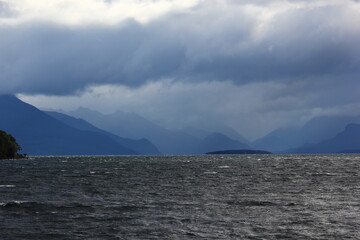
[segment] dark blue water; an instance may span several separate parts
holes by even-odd
[[[360,155],[242,155],[238,156],[185,156],[139,157],[44,157],[27,160],[0,161],[0,239],[198,239],[360,239]]]

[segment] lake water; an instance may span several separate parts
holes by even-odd
[[[290,155],[168,156],[160,156],[48,157],[41,157],[28,160],[8,160],[0,161],[0,239],[10,240],[15,239],[162,239],[360,239],[360,155],[342,155]]]

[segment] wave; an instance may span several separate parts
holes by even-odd
[[[277,206],[277,204],[273,202],[267,201],[260,201],[250,200],[248,201],[227,201],[227,204],[231,205],[246,206],[264,206]]]
[[[11,201],[4,203],[0,203],[0,207],[3,208],[32,208],[42,206],[44,206],[44,204],[38,202],[24,201]]]
[[[58,209],[63,209],[61,210],[68,209],[85,209],[92,208],[92,206],[86,205],[80,203],[76,203],[60,204],[60,205],[53,203],[46,202],[26,201],[10,201],[8,202],[0,202],[0,208],[5,209],[28,209],[37,210]]]

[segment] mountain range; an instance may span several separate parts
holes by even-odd
[[[114,155],[155,154],[159,153],[156,148],[149,142],[145,140],[136,141],[128,139],[117,139],[100,131],[81,130],[73,127],[20,100],[14,96],[10,95],[0,95],[0,129],[4,130],[14,136],[22,147],[22,151],[30,155]],[[151,152],[141,152],[141,149],[151,148]],[[135,146],[138,142],[140,146]],[[123,140],[123,144],[119,143]]]
[[[303,146],[293,149],[289,150],[289,152],[294,153],[360,153],[360,124],[348,124],[343,131],[337,134],[333,137],[320,142],[316,144],[304,144]]]
[[[267,135],[257,140],[250,145],[256,149],[261,149],[281,153],[292,152],[296,148],[300,147],[306,144],[316,144],[326,140],[335,137],[339,133],[345,129],[348,124],[360,124],[360,116],[320,116],[312,119],[306,123],[302,126],[298,127],[285,127],[277,129],[273,131]]]
[[[68,113],[68,114],[85,119],[98,127],[119,135],[126,135],[135,137],[145,137],[155,144],[164,154],[199,154],[212,151],[217,151],[235,149],[251,149],[264,150],[276,153],[280,153],[307,152],[312,153],[316,152],[316,144],[333,138],[345,129],[348,124],[360,124],[360,116],[322,116],[311,119],[302,126],[296,127],[283,127],[275,130],[263,137],[251,143],[231,128],[221,127],[221,131],[210,132],[192,127],[176,131],[166,129],[134,113],[126,113],[119,111],[113,114],[104,115],[98,112],[83,108]],[[334,148],[330,148],[325,151],[322,146],[317,152],[335,152],[340,149]],[[355,147],[350,145],[346,148],[354,151]],[[312,145],[314,149],[303,147]]]
[[[160,151],[165,154],[201,154],[212,151],[231,149],[238,149],[249,148],[248,141],[234,130],[225,126],[217,126],[223,132],[214,131],[210,132],[205,130],[201,130],[194,128],[187,128],[183,130],[169,130],[158,125],[134,113],[126,113],[119,111],[112,114],[104,114],[85,108],[80,108],[75,111],[67,112],[63,112],[74,117],[83,119],[96,126],[97,127],[120,136],[124,136],[136,138],[143,137],[148,139],[157,146]]]
[[[44,111],[45,113],[58,120],[68,125],[69,126],[78,130],[98,133],[109,137],[114,140],[119,144],[130,149],[132,149],[141,154],[152,155],[157,155],[161,154],[157,148],[148,140],[145,138],[135,140],[128,138],[124,138],[108,132],[104,130],[98,128],[94,126],[82,119],[78,119],[61,113],[50,111]]]
[[[86,117],[100,126],[96,126],[86,120],[58,112],[50,111],[42,111],[31,105],[26,103],[11,95],[0,95],[0,129],[4,130],[12,134],[18,141],[22,147],[22,152],[32,155],[127,155],[144,154],[148,155],[161,154],[200,154],[212,151],[231,149],[247,148],[249,146],[237,140],[234,140],[221,133],[212,133],[203,138],[200,137],[196,134],[190,134],[185,131],[171,131],[161,127],[135,114],[124,114],[118,111],[117,115],[105,115],[86,109],[80,109],[80,112],[87,114],[93,118]],[[160,146],[161,150],[159,152],[157,146]],[[147,136],[153,139],[148,140]],[[232,135],[237,136],[235,132]],[[130,136],[136,139],[128,138]]]
[[[192,127],[181,130],[168,130],[134,113],[117,112],[113,114],[102,114],[98,112],[83,108],[70,112],[42,111],[31,105],[26,103],[11,95],[0,95],[0,128],[14,136],[21,146],[24,153],[31,155],[127,155],[144,154],[148,155],[167,154],[203,154],[209,152],[229,150],[252,149],[264,150],[277,153],[350,153],[360,152],[360,116],[325,116],[312,119],[302,126],[298,127],[285,127],[277,129],[265,136],[251,143],[234,130],[225,126],[219,127],[220,131],[209,131]]]

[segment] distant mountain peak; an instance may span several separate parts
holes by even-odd
[[[346,125],[345,129],[333,137],[316,144],[305,144],[301,147],[290,150],[290,152],[295,153],[343,153],[350,152],[354,153],[356,152],[360,153],[360,124],[351,123]]]
[[[232,149],[248,149],[249,147],[248,145],[239,141],[235,140],[234,140],[223,134],[218,132],[213,132],[204,138],[202,142],[200,144],[200,148],[202,152],[203,153]]]
[[[287,127],[279,128],[273,131],[267,135],[255,141],[252,145],[255,149],[263,149],[268,150],[274,152],[287,152],[288,149],[294,149],[304,145],[305,143],[311,144],[315,144],[321,142],[325,140],[333,137],[340,132],[344,130],[346,126],[350,123],[360,123],[360,116],[349,116],[334,115],[330,116],[324,116],[316,117],[310,120],[300,127]]]
[[[224,134],[218,132],[214,132],[205,137],[205,139],[230,139],[229,137]]]

